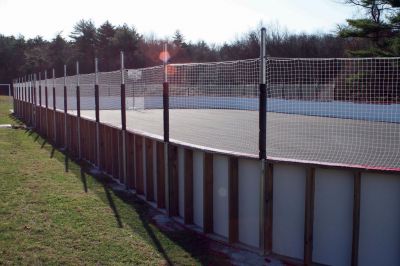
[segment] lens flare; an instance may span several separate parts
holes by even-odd
[[[177,70],[175,69],[177,68],[172,65],[168,65],[167,68],[167,72],[169,76],[171,76],[175,75]]]
[[[170,56],[168,52],[169,51],[164,51],[160,53],[159,58],[162,62],[167,63],[170,58]]]

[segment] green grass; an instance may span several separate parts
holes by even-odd
[[[170,230],[162,230],[155,226],[150,217],[155,213],[146,204],[134,197],[122,192],[112,191],[108,178],[94,177],[88,174],[85,167],[77,164],[45,142],[42,138],[35,133],[24,129],[0,129],[0,264],[48,265],[61,264],[76,265],[81,264],[112,265],[163,265],[167,264],[188,265],[202,264],[213,265],[228,264],[227,260],[209,249],[209,242],[201,237],[182,229]],[[17,123],[9,114],[7,103],[3,96],[0,100],[0,123]]]
[[[10,111],[8,110],[12,109],[12,102],[11,97],[5,96],[0,96],[0,124],[11,124],[12,122],[12,120],[10,116],[9,117]]]

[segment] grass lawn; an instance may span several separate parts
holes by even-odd
[[[88,264],[92,265],[127,264],[163,265],[167,264],[188,265],[202,264],[211,265],[229,264],[227,257],[212,251],[210,242],[202,237],[183,229],[168,230],[154,224],[154,213],[160,215],[134,196],[111,189],[112,183],[107,178],[95,177],[88,174],[85,167],[74,163],[35,133],[25,129],[0,129],[0,264]],[[0,124],[17,124],[18,122],[9,116],[10,102],[6,97],[0,96]]]
[[[9,110],[12,109],[12,98],[7,96],[1,96],[0,94],[0,125],[3,124],[8,124],[12,123],[12,120],[10,116],[8,115],[10,114]]]

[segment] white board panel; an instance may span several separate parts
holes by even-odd
[[[239,241],[250,246],[259,247],[259,212],[260,190],[260,162],[257,160],[239,159],[239,173],[238,177],[239,189],[239,209],[238,213],[239,233]]]
[[[228,200],[228,156],[214,155],[213,158],[213,216],[214,220],[213,222],[213,226],[214,233],[228,238],[229,209]]]
[[[178,202],[179,208],[179,216],[183,218],[184,216],[184,178],[185,180],[184,171],[184,148],[180,147],[178,149],[178,198],[179,204]]]
[[[359,250],[359,264],[364,266],[375,265],[396,266],[400,265],[400,175],[388,175],[372,173],[363,173],[361,177],[360,227]]]
[[[167,160],[166,158],[168,158],[168,144],[164,143],[164,166],[165,184],[165,191],[164,189],[165,203],[166,208],[168,211],[169,201],[169,196],[168,198],[169,192],[169,170]]]
[[[294,258],[303,259],[304,246],[305,198],[306,168],[301,166],[288,165],[284,164],[275,164],[273,174],[273,252],[282,255]]]
[[[313,261],[318,263],[330,265],[351,265],[352,236],[353,212],[353,187],[354,176],[352,171],[327,169],[316,169],[315,174],[315,189],[314,212],[314,224]]]
[[[193,156],[193,209],[193,219],[195,224],[203,228],[203,174],[204,168],[203,170],[204,160],[204,152],[198,151],[194,151]]]

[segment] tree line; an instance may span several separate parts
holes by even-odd
[[[22,36],[10,36],[0,35],[0,81],[4,83],[11,83],[13,78],[54,68],[57,76],[63,76],[63,64],[67,65],[68,74],[72,76],[75,72],[75,62],[79,60],[81,73],[89,73],[94,72],[94,57],[99,58],[99,71],[109,71],[118,69],[120,64],[119,53],[124,50],[125,56],[125,67],[130,68],[138,68],[152,66],[161,64],[159,55],[163,48],[164,43],[168,42],[168,48],[171,58],[169,62],[175,63],[223,61],[254,58],[259,57],[259,29],[250,31],[233,41],[218,45],[209,44],[203,41],[194,42],[186,41],[183,34],[178,30],[169,39],[162,39],[139,33],[134,27],[125,25],[114,26],[108,20],[97,28],[91,20],[82,20],[76,23],[67,40],[59,33],[51,40],[45,40],[40,36],[30,39],[26,39]],[[296,57],[303,58],[363,56],[400,56],[400,23],[399,0],[343,0],[348,4],[361,8],[365,11],[364,17],[359,19],[348,19],[346,25],[338,26],[338,31],[333,33],[317,33],[313,34],[297,33],[292,33],[276,24],[267,25],[267,52],[269,56],[278,57]]]
[[[202,41],[194,42],[186,41],[182,33],[178,30],[168,39],[162,39],[151,36],[141,35],[136,29],[125,24],[121,26],[115,26],[107,21],[96,28],[93,22],[89,20],[81,20],[74,26],[74,30],[70,33],[68,41],[60,33],[49,41],[44,39],[40,36],[30,39],[26,39],[22,36],[8,36],[0,35],[0,81],[5,82],[11,82],[12,78],[24,75],[28,73],[34,73],[54,68],[57,76],[63,76],[63,64],[67,65],[68,75],[75,74],[75,62],[79,60],[81,73],[89,73],[94,72],[94,57],[99,58],[99,71],[109,71],[118,69],[120,65],[119,53],[124,50],[125,56],[125,67],[130,68],[138,68],[158,65],[162,63],[159,57],[165,43],[167,42],[171,63],[204,62],[233,60],[255,58],[259,56],[259,30],[250,31],[234,41],[220,45],[213,45]],[[269,56],[290,57],[340,57],[345,56],[345,50],[351,43],[340,37],[330,34],[292,34],[278,26],[268,27],[267,42]]]

